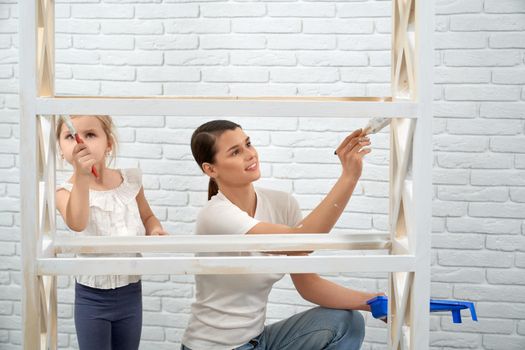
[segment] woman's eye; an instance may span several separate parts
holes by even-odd
[[[68,140],[73,138],[71,134],[69,134],[65,136],[65,139]]]
[[[235,150],[232,152],[232,156],[233,154],[234,156],[239,154],[240,153],[239,150]]]
[[[249,142],[245,145],[249,148],[252,147],[252,143],[250,142]]]
[[[86,133],[86,138],[89,138],[96,137],[96,134],[92,133],[88,133],[87,135]]]

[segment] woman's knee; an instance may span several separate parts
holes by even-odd
[[[359,311],[351,310],[333,310],[335,311],[333,316],[339,326],[345,328],[349,331],[360,331],[364,332],[365,324],[364,318]]]
[[[331,326],[335,334],[335,338],[338,339],[350,337],[359,342],[362,342],[365,334],[365,323],[364,318],[359,311],[351,310],[329,309],[322,309],[325,314],[325,319]]]
[[[365,332],[365,321],[363,315],[358,311],[352,310],[347,311],[351,314],[349,317],[348,327],[350,331],[354,333],[358,336],[359,336],[361,340],[364,338]]]

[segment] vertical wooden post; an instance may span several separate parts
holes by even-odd
[[[20,143],[21,233],[23,284],[22,307],[23,331],[23,347],[27,350],[44,349],[55,349],[57,345],[57,333],[56,276],[38,276],[36,269],[37,260],[43,253],[45,246],[51,245],[55,229],[54,210],[55,163],[54,140],[54,119],[37,118],[36,99],[40,96],[54,96],[54,0],[29,0],[20,2],[20,106]]]
[[[415,15],[415,97],[420,105],[420,113],[414,133],[413,160],[413,201],[418,204],[414,206],[414,234],[410,243],[412,251],[416,254],[416,268],[412,290],[411,311],[411,322],[413,329],[410,336],[411,349],[429,349],[429,332],[430,322],[429,317],[430,279],[430,248],[432,212],[432,120],[433,86],[432,82],[434,61],[433,51],[434,17],[434,1],[416,0]]]
[[[414,273],[391,273],[389,279],[389,292],[391,296],[389,304],[391,318],[389,324],[389,347],[394,350],[407,348],[421,350],[429,348],[429,339],[430,255],[431,213],[431,198],[432,142],[431,121],[432,85],[429,77],[432,70],[432,3],[424,0],[394,0],[392,18],[392,97],[394,101],[403,99],[417,101],[420,106],[420,117],[417,121],[401,118],[393,120],[391,126],[390,201],[390,227],[392,243],[391,255],[408,253],[416,255],[417,264]],[[408,337],[402,336],[408,331]]]
[[[38,194],[37,129],[35,103],[37,92],[37,9],[35,0],[19,1],[20,73],[20,151],[21,230],[21,252],[23,277],[22,282],[23,349],[28,350],[40,349],[40,333],[41,309],[38,279],[36,272],[36,264],[38,241]]]

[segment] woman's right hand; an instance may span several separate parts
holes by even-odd
[[[363,164],[362,160],[365,155],[371,152],[371,148],[365,148],[371,144],[370,139],[366,136],[366,132],[362,129],[358,129],[344,139],[343,141],[336,150],[336,152],[341,162],[343,170],[342,176],[351,178],[352,180],[358,180],[362,173]]]
[[[80,144],[76,144],[72,152],[73,160],[72,164],[76,173],[80,175],[90,175],[92,167],[96,162],[87,145],[83,143],[78,143]]]

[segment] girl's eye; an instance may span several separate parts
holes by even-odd
[[[73,139],[72,135],[70,134],[66,135],[65,138],[66,140]]]
[[[246,146],[249,148],[252,147],[252,143],[251,142],[247,142]]]
[[[240,153],[238,149],[237,149],[233,151],[232,154],[233,156],[234,154],[234,156],[239,154]]]
[[[96,134],[92,133],[87,133],[86,136],[88,138],[96,137]]]

